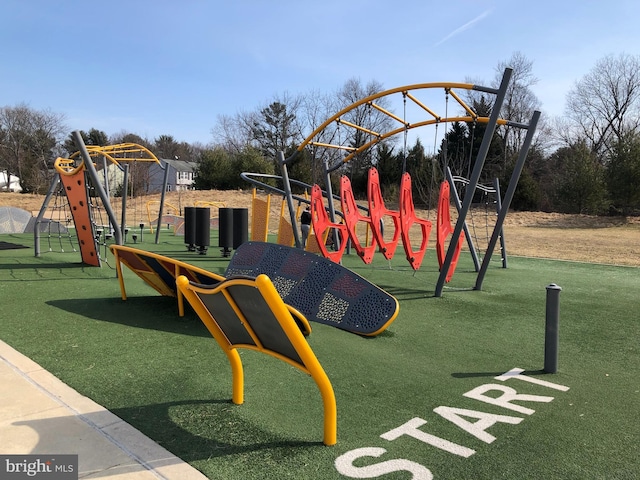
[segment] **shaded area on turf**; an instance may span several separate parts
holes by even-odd
[[[30,248],[27,246],[13,243],[4,241],[0,241],[0,250],[10,250],[17,249]]]

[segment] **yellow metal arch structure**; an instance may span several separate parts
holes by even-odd
[[[468,122],[489,123],[489,117],[479,116],[461,97],[456,91],[463,90],[474,90],[492,94],[496,94],[498,90],[467,83],[443,82],[423,83],[399,87],[377,93],[364,98],[343,109],[328,119],[309,135],[297,148],[297,152],[301,152],[306,146],[311,146],[342,150],[347,153],[341,163],[347,163],[356,155],[364,151],[383,140],[415,128],[447,122]],[[345,115],[362,106],[370,107],[393,119],[395,127],[388,131],[374,131],[344,119]],[[441,89],[462,107],[465,113],[449,116],[448,112],[443,115],[428,106],[419,98],[419,94],[425,91],[431,91]],[[339,142],[323,142],[319,140],[325,129],[335,123],[338,126],[359,131],[370,137],[363,145],[356,147],[345,145]],[[410,101],[424,115],[414,121],[409,121],[380,106],[375,100],[389,97],[402,95],[403,102]],[[516,124],[504,119],[498,119],[498,125]],[[339,165],[329,168],[334,171]]]
[[[105,146],[99,146],[87,145],[86,148],[91,158],[100,157],[104,157],[118,166],[121,162],[130,162],[134,161],[141,162],[152,162],[160,164],[159,159],[148,149],[141,145],[133,143],[124,143]],[[80,156],[80,150],[70,155],[70,159],[75,159]]]

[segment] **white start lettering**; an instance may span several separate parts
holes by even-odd
[[[380,462],[367,464],[363,459],[370,458],[380,458],[387,453],[386,449],[378,447],[363,447],[346,452],[335,460],[335,467],[340,474],[350,478],[377,478],[388,473],[404,471],[410,472],[413,480],[433,480],[433,473],[423,465],[407,459],[386,459]],[[438,406],[433,411],[438,415],[478,439],[489,444],[497,438],[487,430],[497,423],[516,425],[521,423],[525,418],[511,415],[504,415],[447,406]],[[492,383],[479,386],[463,394],[464,397],[503,408],[507,410],[525,415],[532,415],[535,410],[520,403],[550,403],[555,397],[518,393],[513,387]],[[426,432],[422,429],[428,422],[420,417],[414,417],[398,427],[379,435],[383,440],[394,441],[403,438],[413,439],[455,455],[467,458],[476,453],[473,449],[436,436]],[[524,369],[514,368],[493,379],[503,382],[515,380],[563,392],[569,391],[569,387],[524,375]]]

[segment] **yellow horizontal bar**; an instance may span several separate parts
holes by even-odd
[[[453,90],[449,90],[450,95],[463,107],[468,114],[474,118],[478,117],[477,113],[472,110]]]
[[[394,119],[400,123],[408,127],[409,125],[406,121],[402,119],[390,112],[376,104],[372,102],[369,102],[368,104],[379,111],[385,114]]]
[[[442,117],[438,115],[420,101],[415,97],[411,94],[405,91],[405,95],[415,103],[422,108],[431,115],[437,120],[439,121]]]
[[[323,143],[319,142],[309,142],[308,145],[312,146],[329,148],[338,149],[349,151],[353,151],[357,149],[354,147],[344,146],[340,145]]]
[[[340,119],[336,121],[340,123],[338,124],[343,124],[353,128],[369,134],[375,136],[380,136],[380,133],[378,133],[363,127],[350,122],[345,120]]]

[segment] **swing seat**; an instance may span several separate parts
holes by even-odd
[[[381,191],[378,171],[375,167],[371,167],[368,173],[368,189],[367,187],[369,209],[373,234],[375,240],[379,246],[380,251],[388,261],[392,258],[395,252],[401,233],[400,212],[387,209],[385,206]],[[391,217],[394,227],[393,238],[389,241],[385,241],[383,233],[383,219],[387,216]]]
[[[347,227],[341,223],[335,223],[330,220],[324,205],[322,191],[317,184],[312,187],[311,196],[311,206],[312,226],[315,233],[318,246],[323,256],[337,263],[340,262],[345,249],[348,236]],[[326,234],[328,229],[331,229],[338,234],[338,245],[336,250],[332,252],[328,251],[325,240]]]
[[[367,233],[372,226],[372,222],[370,217],[360,214],[354,196],[350,180],[346,175],[341,177],[340,193],[342,210],[349,237],[359,257],[363,260],[365,264],[370,264],[373,258],[377,245],[375,238],[373,236],[371,245],[363,245],[358,238],[356,230],[358,222],[366,223]]]
[[[419,269],[427,248],[428,242],[432,227],[431,221],[425,219],[421,219],[416,216],[414,204],[412,196],[412,188],[411,177],[409,173],[403,173],[401,181],[399,201],[401,232],[401,236],[407,260],[410,264],[414,271]],[[420,246],[416,251],[412,247],[409,232],[413,224],[419,225],[421,229],[422,238]]]
[[[436,248],[440,269],[442,269],[446,256],[446,240],[455,231],[451,225],[450,210],[450,186],[447,181],[443,181],[440,186],[437,214],[436,237]],[[464,234],[462,231],[456,244],[453,257],[445,278],[446,283],[450,281],[455,271],[464,239]]]

